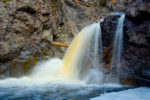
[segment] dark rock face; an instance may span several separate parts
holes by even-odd
[[[149,64],[150,58],[150,40],[149,35],[150,37],[150,14],[149,9],[145,8],[146,6],[147,8],[150,4],[148,1],[144,0],[138,0],[130,2],[131,4],[128,5],[129,8],[125,11],[126,12],[126,18],[124,24],[124,47],[123,52],[122,65],[120,71],[120,82],[123,84],[127,84],[139,86],[145,85],[146,86],[150,86],[150,62]],[[109,49],[108,48],[113,48],[113,39],[116,27],[116,22],[117,16],[107,16],[102,24],[103,40],[104,51]],[[104,67],[107,66],[106,68],[110,67],[109,62],[105,61],[105,58],[104,60]],[[112,70],[107,70],[107,72],[112,73],[113,73]],[[132,9],[136,12],[133,14],[132,15],[133,11],[129,11]],[[110,54],[107,59],[110,59],[112,55]],[[107,56],[105,55],[110,52],[105,52],[106,54],[103,55]],[[133,5],[137,5],[135,6],[133,7]],[[137,8],[135,9],[134,10],[133,8]]]
[[[101,22],[101,25],[102,33],[106,33],[104,34],[102,34],[103,44],[104,45],[107,47],[111,46],[113,43],[114,35],[116,34],[114,34],[116,30],[117,22],[117,18],[118,20],[119,16],[112,16],[108,15],[104,20],[105,21]]]
[[[134,17],[134,21],[130,16],[125,17],[127,18],[125,24],[124,35],[125,33],[124,48],[124,67],[128,67],[126,68],[129,76],[127,77],[130,77],[130,73],[132,77],[137,79],[138,80],[144,79],[146,80],[142,82],[144,83],[147,79],[149,75],[147,75],[149,70],[146,71],[146,69],[148,69],[150,57],[150,46],[148,36],[149,38],[150,32],[150,28],[149,30],[150,24],[150,13],[147,12],[147,15],[143,14],[140,15],[136,17]],[[146,76],[143,74],[147,73]],[[147,18],[144,17],[146,16]]]

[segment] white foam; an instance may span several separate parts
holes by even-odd
[[[103,94],[101,96],[94,98],[90,99],[93,100],[150,100],[150,88],[142,87],[141,88],[131,89],[118,92],[115,92]]]

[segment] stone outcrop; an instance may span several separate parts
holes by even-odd
[[[32,68],[37,62],[44,59],[44,57],[53,55],[54,57],[54,50],[53,50],[51,42],[55,39],[55,34],[59,26],[61,26],[64,22],[64,15],[62,1],[60,0],[7,0],[3,0],[1,1],[0,2],[0,66],[1,64],[0,70],[0,74],[5,75],[3,74],[7,74],[6,76],[12,75],[15,76],[24,74],[28,73],[28,70]]]

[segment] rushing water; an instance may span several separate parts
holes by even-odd
[[[100,69],[101,56],[102,48],[101,31],[100,23],[95,23],[93,24],[88,26],[83,29],[76,37],[73,41],[66,54],[63,60],[62,73],[61,71],[62,76],[72,79],[74,79],[85,80],[86,82],[95,83],[99,83],[99,85],[102,81],[103,76]],[[93,78],[94,77],[96,78]]]
[[[115,89],[110,87],[106,87],[104,90],[101,86],[100,92],[98,86],[87,85],[87,83],[96,84],[100,84],[103,76],[100,70],[101,57],[102,47],[101,32],[100,23],[95,23],[93,24],[88,26],[83,29],[76,37],[69,48],[64,57],[63,60],[61,60],[57,58],[49,59],[50,60],[44,62],[40,62],[33,70],[31,74],[25,77],[19,78],[10,78],[5,80],[1,80],[0,83],[0,98],[3,99],[36,99],[40,100],[40,99],[61,100],[69,98],[76,100],[81,99],[86,99],[97,96],[105,91]],[[119,90],[123,88],[121,87],[120,86]]]
[[[117,13],[113,13],[121,16],[120,17],[118,20],[117,26],[115,34],[114,43],[113,51],[112,58],[111,68],[115,68],[115,69],[117,73],[117,81],[119,82],[120,71],[121,61],[122,57],[121,59],[122,55],[123,45],[123,28],[124,24],[125,14]]]
[[[33,70],[32,74],[28,76],[20,78],[10,78],[3,80],[0,81],[0,100],[89,100],[89,99],[100,95],[101,94],[114,91],[119,91],[128,89],[128,87],[123,87],[119,85],[112,84],[102,85],[101,86],[97,85],[87,85],[83,80],[83,82],[78,80],[70,79],[69,80],[59,75],[59,73],[61,70],[61,66],[62,62],[60,59],[56,58],[52,59],[48,59],[50,60],[44,62],[40,62]]]
[[[66,54],[63,60],[56,58],[50,59],[47,61],[41,62],[35,66],[31,74],[27,76],[19,78],[9,78],[4,80],[0,80],[0,100],[91,100],[127,100],[129,97],[129,100],[149,100],[150,90],[149,88],[143,88],[131,89],[134,87],[127,87],[119,85],[113,84],[103,84],[103,75],[101,71],[101,66],[102,58],[101,60],[102,47],[101,30],[100,23],[95,23],[88,26],[83,29],[76,37],[73,41]],[[115,62],[111,64],[118,68],[120,67],[121,53],[122,52],[123,26],[124,14],[119,18],[118,22],[114,44],[114,51],[112,60]],[[128,97],[125,97],[124,93],[128,95]],[[143,94],[144,90],[148,93]],[[127,93],[133,94],[135,96],[130,95]],[[142,94],[142,97],[138,96]]]
[[[9,79],[11,80],[7,80],[7,84],[6,82],[0,82],[0,100],[88,100],[91,98],[93,98],[100,95],[100,94],[107,93],[114,91],[119,91],[129,89],[125,87],[120,87],[102,86],[90,86],[73,84],[55,83],[36,83],[32,83],[32,81],[29,81],[29,80],[25,82],[26,79],[17,80],[15,79]]]

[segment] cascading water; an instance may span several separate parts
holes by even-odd
[[[119,13],[113,13],[121,16],[120,17],[118,20],[117,25],[117,26],[115,34],[114,43],[113,50],[112,59],[111,63],[112,61],[111,66],[111,68],[115,68],[115,69],[117,72],[117,82],[119,82],[120,69],[122,56],[123,42],[123,28],[124,24],[125,14]]]
[[[100,23],[95,23],[93,24],[88,26],[82,30],[79,34],[74,40],[68,50],[63,60],[62,72],[60,73],[64,76],[68,78],[73,78],[77,79],[81,80],[80,79],[88,81],[90,80],[91,83],[100,83],[102,80],[102,74],[100,70],[101,56],[102,48],[101,31]]]
[[[41,64],[35,67],[31,75],[29,75],[26,79],[39,81],[45,82],[43,81],[54,82],[63,82],[67,80],[75,82],[80,82],[82,81],[86,83],[95,84],[99,84],[103,83],[103,75],[101,67],[102,61],[101,54],[102,56],[102,41],[101,32],[100,21],[99,23],[95,23],[86,27],[76,36],[65,55],[62,62],[58,59],[52,59]],[[117,67],[118,69],[118,75],[119,77],[119,73],[122,48],[123,30],[123,24],[125,15],[124,14],[118,19],[118,23],[115,35],[114,47],[113,52],[112,63],[112,67]]]
[[[76,36],[65,55],[62,62],[60,59],[58,59],[54,58],[49,60],[48,61],[39,63],[33,70],[31,74],[27,77],[22,79],[25,81],[40,82],[58,82],[83,83],[87,83],[98,84],[102,83],[103,77],[100,67],[101,59],[102,48],[101,31],[100,23],[95,23],[86,27]]]
[[[40,82],[62,82],[85,83],[83,82],[88,83],[99,84],[102,82],[103,78],[103,76],[100,68],[101,58],[102,49],[101,30],[100,23],[95,23],[86,27],[76,36],[65,55],[62,61],[58,59],[51,59],[45,62],[38,64],[34,69],[31,75],[28,76],[29,79]]]
[[[68,50],[65,56],[64,57],[63,61],[57,58],[54,58],[44,62],[40,62],[33,70],[32,74],[28,76],[20,78],[9,78],[4,80],[0,80],[0,100],[56,100],[88,100],[93,97],[93,99],[90,100],[102,100],[106,99],[111,100],[112,98],[116,98],[120,93],[116,91],[120,91],[128,89],[130,88],[128,87],[124,87],[112,84],[103,85],[99,86],[95,85],[91,85],[79,84],[82,82],[76,80],[82,80],[87,82],[88,83],[94,83],[99,84],[101,83],[103,79],[103,75],[101,71],[101,65],[102,61],[101,59],[102,47],[101,30],[100,23],[95,23],[89,26],[88,26],[82,30],[74,40]],[[115,37],[112,61],[112,67],[117,67],[118,69],[118,76],[119,74],[120,64],[121,60],[121,56],[123,41],[122,43],[123,37],[123,24],[125,15],[120,15],[122,16],[118,19],[118,23],[115,35]],[[120,94],[124,94],[119,97],[119,99],[128,99],[129,97],[125,98],[126,94],[126,93],[130,92],[130,94],[134,95],[134,97],[137,97],[137,93],[140,94],[144,93],[143,96],[138,98],[139,99],[149,100],[149,89],[147,88],[141,88],[132,90],[130,90],[126,92],[124,91]],[[112,96],[115,94],[107,94],[110,92],[115,92],[116,97]],[[102,97],[94,98],[94,97],[101,95],[102,93]],[[132,98],[129,99],[133,99],[133,96],[128,95]],[[77,82],[77,84],[74,83]],[[146,95],[144,94],[147,93]]]

